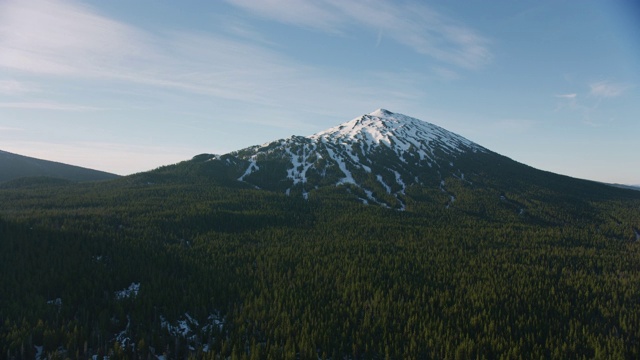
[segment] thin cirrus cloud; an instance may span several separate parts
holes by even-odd
[[[600,81],[598,82],[592,83],[589,85],[590,89],[590,95],[600,98],[610,98],[617,97],[623,95],[625,91],[631,87],[629,84],[620,83],[616,83],[608,81]]]
[[[0,5],[0,47],[4,53],[0,57],[0,66],[19,72],[70,78],[88,78],[127,81],[229,98],[236,98],[253,94],[245,85],[245,77],[254,77],[267,66],[271,71],[280,72],[274,66],[273,56],[264,53],[256,54],[260,49],[244,47],[240,44],[225,41],[219,38],[171,33],[161,37],[152,35],[133,27],[97,14],[93,9],[72,1],[22,1],[10,0]],[[248,54],[257,55],[264,60],[261,64],[247,62]],[[202,46],[219,50],[208,52]],[[245,69],[242,74],[237,69]]]
[[[230,4],[260,16],[284,23],[322,31],[333,34],[346,34],[352,25],[364,27],[377,34],[376,46],[380,43],[383,37],[387,37],[410,48],[418,53],[449,65],[472,69],[480,67],[491,61],[492,56],[488,46],[490,41],[471,29],[433,10],[425,5],[413,3],[399,3],[381,0],[375,1],[356,0],[352,1],[332,0],[317,1],[301,0],[272,0],[264,1],[242,0],[226,0]]]
[[[319,1],[297,0],[266,0],[262,1],[244,0],[226,0],[229,4],[259,15],[281,22],[312,29],[338,34],[341,32],[341,28],[344,22],[344,18],[327,2]]]
[[[211,35],[171,32],[158,36],[147,33],[136,28],[98,15],[93,9],[71,1],[20,1],[10,0],[0,5],[0,47],[3,53],[0,57],[0,66],[16,71],[43,75],[127,81],[232,99],[247,99],[257,102],[264,101],[260,95],[268,92],[267,84],[276,79],[288,79],[299,67],[289,63],[278,55],[262,48],[232,41]]]
[[[589,90],[588,95],[591,97],[596,98],[600,100],[606,98],[613,98],[621,96],[628,90],[633,86],[627,83],[618,83],[610,81],[596,81],[588,84]],[[561,94],[555,95],[556,98],[565,99],[568,101],[575,101],[578,97],[578,93],[567,93],[565,94]]]
[[[91,9],[76,3],[61,1],[27,1],[9,0],[0,4],[0,45],[4,54],[0,59],[0,66],[11,69],[40,74],[63,75],[90,75],[97,76],[116,60],[126,62],[145,53],[144,42],[140,33],[128,26],[93,13]]]
[[[36,0],[30,1],[8,0],[0,3],[0,68],[8,69],[15,78],[23,74],[37,75],[43,82],[51,78],[74,79],[97,81],[116,81],[203,95],[225,100],[233,100],[265,106],[288,106],[292,103],[318,111],[324,107],[314,99],[323,98],[325,103],[341,103],[348,94],[357,103],[358,94],[364,103],[370,93],[358,91],[363,88],[375,87],[376,84],[362,84],[294,60],[283,54],[251,41],[241,41],[210,33],[167,30],[153,33],[103,16],[93,8],[73,0]],[[49,108],[53,110],[71,110],[70,107],[28,101],[21,103],[5,103],[3,107],[24,108]],[[396,95],[407,96],[413,88],[400,89],[390,86],[378,95],[392,102]],[[309,5],[309,17],[316,5]]]
[[[26,83],[14,80],[0,80],[0,94],[5,95],[19,95],[32,92],[38,91],[39,90],[35,87]]]
[[[575,108],[577,105],[578,94],[576,93],[569,93],[565,94],[559,94],[554,96],[559,99],[560,99],[558,105],[557,103],[556,111],[561,109],[564,108]]]
[[[0,102],[0,108],[15,109],[45,110],[73,111],[92,111],[103,110],[102,108],[96,107],[87,106],[75,104],[71,104],[47,101],[40,102]]]
[[[600,81],[587,84],[589,89],[585,94],[571,93],[554,95],[560,100],[555,111],[566,109],[579,114],[583,123],[590,126],[598,127],[611,122],[611,118],[603,119],[598,110],[610,99],[622,96],[626,91],[632,87],[629,83],[618,83],[610,81]]]

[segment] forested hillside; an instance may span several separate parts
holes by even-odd
[[[363,205],[347,186],[322,188],[309,193],[308,198],[254,189],[248,185],[211,176],[194,161],[104,183],[21,183],[0,189],[0,349],[6,358],[86,358],[93,355],[144,359],[162,354],[167,358],[310,359],[629,358],[640,357],[640,193],[556,176],[547,188],[500,184],[471,185],[453,176],[444,180],[457,199],[451,202],[449,193],[418,186],[407,188],[406,211]]]

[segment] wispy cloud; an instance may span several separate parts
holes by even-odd
[[[241,0],[226,0],[231,4],[257,15],[287,24],[318,30],[333,34],[347,34],[352,26],[364,27],[377,34],[376,46],[380,41],[380,34],[408,47],[416,52],[444,63],[465,68],[477,68],[489,62],[492,56],[488,47],[489,40],[469,27],[443,15],[423,4],[378,0],[369,1],[357,0],[350,1],[332,0],[313,1],[307,0],[277,0],[263,1]]]
[[[144,34],[129,26],[96,14],[92,9],[76,2],[35,0],[31,1],[8,0],[0,4],[0,46],[3,50],[3,55],[0,59],[0,66],[34,73],[80,75],[90,74],[98,76],[108,64],[118,61],[125,62],[144,56],[148,49],[145,45],[148,41]]]
[[[14,127],[0,126],[0,132],[10,132],[19,131],[23,131],[23,129],[21,128]]]
[[[368,72],[353,76],[338,69],[327,70],[292,58],[278,51],[278,47],[252,36],[250,26],[246,33],[227,36],[205,32],[176,31],[169,28],[150,32],[108,18],[95,9],[73,0],[36,0],[30,1],[0,0],[0,67],[16,79],[26,78],[41,81],[44,90],[35,98],[24,97],[17,101],[0,103],[0,108],[69,111],[91,111],[111,108],[114,104],[96,105],[106,89],[130,92],[127,98],[152,95],[156,99],[194,99],[193,95],[201,95],[211,107],[225,108],[231,101],[249,106],[233,106],[232,117],[242,122],[275,128],[309,129],[309,133],[323,129],[310,124],[307,115],[327,115],[327,125],[333,124],[335,113],[359,115],[362,110],[380,107],[404,108],[425,92],[420,88],[423,77],[398,71],[390,71],[384,74]],[[70,84],[82,83],[82,96],[77,96],[75,85],[57,88],[55,84]],[[93,98],[92,103],[83,103],[78,99]],[[118,107],[132,107],[130,103],[117,103]],[[209,119],[224,118],[210,113]],[[256,105],[261,112],[256,114]]]
[[[271,46],[275,45],[274,41],[269,40],[267,36],[262,32],[244,19],[226,14],[213,17],[214,21],[219,24],[224,32],[236,37],[253,41],[259,43]]]
[[[578,105],[577,98],[578,100],[578,94],[576,93],[569,93],[565,94],[559,94],[554,96],[559,99],[557,104],[556,107],[556,111],[557,111],[564,108],[575,109],[579,106]]]
[[[336,11],[331,5],[324,1],[292,0],[266,0],[262,1],[246,0],[227,0],[227,2],[233,5],[244,9],[258,15],[273,19],[280,22],[317,30],[334,33],[339,33],[344,23],[343,15]]]
[[[26,84],[26,83],[14,80],[0,80],[0,94],[5,95],[19,95],[31,92],[38,91],[38,89],[32,85]]]
[[[608,81],[600,81],[589,84],[590,90],[590,95],[600,98],[611,98],[621,96],[625,91],[631,87],[629,84],[621,83],[616,83]]]
[[[104,110],[103,108],[87,106],[75,104],[69,104],[54,102],[50,102],[46,101],[44,102],[0,102],[0,108],[20,109],[41,110],[47,110],[70,111],[93,111]]]
[[[395,83],[381,84],[375,82],[375,77],[353,80],[338,73],[328,73],[324,70],[295,60],[272,49],[265,43],[252,38],[251,29],[235,29],[251,39],[246,40],[209,33],[165,30],[155,34],[106,17],[93,8],[73,0],[36,0],[30,1],[9,0],[0,2],[0,66],[14,74],[25,74],[38,77],[44,81],[51,79],[93,81],[103,87],[104,81],[131,83],[193,94],[201,94],[213,99],[238,101],[273,108],[290,107],[292,103],[306,111],[320,112],[329,104],[354,108],[356,104],[369,102],[372,88],[377,88],[375,96],[393,102],[399,96],[407,96],[416,91],[417,85],[401,87]],[[319,8],[312,2],[294,1],[290,10],[301,10],[301,18],[317,16],[314,27],[328,28],[344,19],[324,7]],[[68,110],[94,110],[91,106],[78,106],[33,100],[22,102],[8,102],[0,105],[5,108]],[[284,9],[283,18],[290,18],[296,13]],[[85,86],[86,92],[92,92],[91,86]],[[351,102],[345,104],[347,96]]]
[[[11,0],[0,3],[0,47],[3,51],[0,61],[0,67],[32,74],[102,80],[118,80],[168,88],[232,99],[259,101],[263,92],[268,92],[267,86],[272,80],[289,78],[298,66],[294,66],[277,54],[260,47],[208,34],[169,32],[159,35],[155,35],[100,15],[93,9],[73,1],[24,1]]]
[[[619,83],[608,81],[599,81],[588,84],[588,91],[581,95],[577,93],[568,93],[555,95],[559,100],[556,111],[565,109],[580,114],[582,123],[594,127],[599,127],[611,123],[615,119],[605,113],[607,99],[615,98],[623,95],[632,85],[625,83]]]

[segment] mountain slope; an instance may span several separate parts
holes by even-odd
[[[380,108],[374,112],[308,137],[294,137],[242,150],[234,154],[239,159],[250,162],[238,180],[263,188],[272,189],[283,189],[287,192],[300,192],[306,197],[311,190],[328,185],[350,185],[364,203],[374,203],[396,208],[404,208],[404,197],[407,185],[433,183],[442,183],[443,172],[448,172],[457,156],[463,153],[485,151],[482,147],[437,126],[400,114],[395,114]],[[271,171],[276,171],[281,174],[269,181]]]
[[[454,168],[453,163],[460,155],[490,152],[486,149],[462,137],[429,123],[403,115],[380,109],[343,124],[307,137],[296,136],[244,149],[221,156],[199,156],[193,161],[207,161],[211,167],[224,167],[225,182],[229,183],[233,179],[253,187],[284,192],[288,194],[302,194],[306,199],[311,191],[330,186],[345,187],[364,203],[372,203],[404,210],[406,190],[413,185],[431,185],[444,191],[444,178],[457,171],[456,176],[464,178],[464,173]]]
[[[90,181],[107,180],[117,178],[118,175],[76,166],[24,156],[3,151],[0,151],[0,182],[4,182],[16,179],[28,177],[46,177],[76,181]]]
[[[602,184],[537,170],[489,150],[461,136],[429,123],[404,115],[380,109],[308,137],[295,136],[247,148],[224,155],[200,155],[188,162],[159,170],[153,175],[171,174],[188,169],[194,174],[226,186],[243,186],[275,191],[304,198],[329,191],[347,192],[350,198],[365,203],[401,210],[424,208],[428,202],[445,209],[456,207],[481,214],[487,207],[507,209],[509,214],[521,216],[544,203],[563,202],[574,209],[589,208],[589,199],[629,196]]]

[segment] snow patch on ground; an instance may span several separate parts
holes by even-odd
[[[455,196],[451,195],[450,196],[450,200],[445,207],[447,209],[451,208],[450,207],[456,200]]]
[[[58,307],[62,306],[62,299],[60,298],[55,298],[57,299],[49,300],[48,299],[47,304],[52,305],[58,306]]]
[[[389,194],[391,194],[392,190],[391,189],[384,181],[381,175],[378,174],[376,177],[378,181],[379,182],[380,182],[387,192]]]
[[[400,173],[394,170],[391,171],[393,171],[395,175],[396,181],[402,188],[400,192],[400,193],[404,195],[405,193],[406,188],[406,184],[403,181]],[[417,183],[417,178],[416,181]]]
[[[35,346],[36,351],[35,356],[35,360],[41,360],[43,352],[43,346]]]
[[[328,152],[330,157],[335,161],[345,176],[345,177],[340,180],[337,184],[337,185],[350,183],[351,184],[356,184],[356,183],[351,173],[347,168],[345,163],[342,159],[341,157],[336,156],[334,150],[328,147],[327,148],[327,152]]]
[[[254,156],[249,159],[250,163],[244,174],[240,177],[239,176],[238,181],[244,181],[244,178],[254,172],[258,170],[259,170],[259,168],[256,161],[255,156]]]
[[[220,316],[219,312],[215,314],[210,314],[208,318],[207,317],[208,323],[203,327],[203,331],[208,331],[215,327],[219,330],[221,330],[224,324],[224,319]]]
[[[287,177],[292,180],[294,185],[301,183],[306,183],[307,179],[306,174],[309,169],[313,166],[313,162],[309,162],[309,157],[314,153],[315,147],[308,148],[306,143],[302,147],[302,153],[301,155],[293,153],[289,147],[285,147],[285,151],[290,158],[291,163],[292,167],[287,170]]]
[[[200,328],[199,322],[189,314],[185,313],[182,317],[177,320],[175,324],[172,324],[162,316],[160,316],[161,323],[161,327],[167,329],[172,336],[180,336],[187,339],[193,339],[196,331],[199,327],[202,332],[207,332],[215,328],[221,330],[224,324],[224,318],[221,317],[219,313],[214,313],[210,314],[205,325]]]
[[[185,313],[184,317],[178,320],[177,321],[176,325],[173,325],[166,320],[163,316],[160,317],[161,321],[161,327],[166,328],[172,336],[181,336],[187,338],[192,331],[191,327],[198,327],[198,322],[194,319],[187,313]]]
[[[127,323],[126,328],[115,336],[115,341],[119,343],[122,347],[124,349],[125,349],[129,346],[134,347],[135,345],[131,340],[129,336],[129,333],[131,321],[130,317],[127,314]]]
[[[363,189],[363,190],[367,196],[368,199],[374,202],[378,202],[377,201],[373,195],[373,192],[369,190]]]
[[[138,294],[140,287],[140,283],[131,283],[131,284],[128,288],[118,291],[115,292],[115,294],[116,298],[120,300],[123,299],[131,297],[136,297]]]

